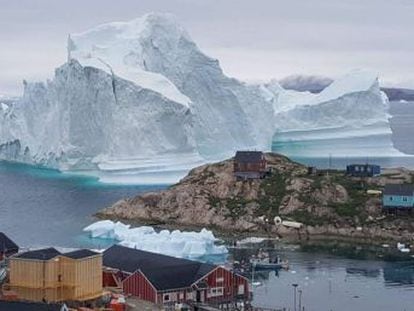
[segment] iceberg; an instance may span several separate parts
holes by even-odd
[[[377,75],[370,72],[353,72],[333,82],[318,94],[286,90],[275,81],[264,84],[248,84],[226,76],[223,72],[218,61],[204,54],[173,15],[152,13],[131,21],[104,24],[68,37],[68,61],[55,70],[54,77],[46,82],[24,83],[23,97],[0,105],[0,159],[25,163],[96,176],[104,183],[173,183],[183,177],[193,167],[232,156],[236,150],[253,149],[267,151],[273,149],[290,156],[315,156],[337,152],[348,156],[354,153],[398,154],[391,144],[391,131],[388,121],[388,99],[380,90]],[[349,138],[360,140],[360,145],[354,146]]]
[[[115,222],[108,220],[104,220],[93,223],[82,230],[89,233],[92,238],[110,239],[116,241],[121,245],[132,248],[183,258],[193,259],[215,255],[225,255],[229,252],[225,246],[215,244],[218,240],[210,230],[203,229],[199,232],[184,232],[177,230],[172,231],[164,230],[157,232],[152,227],[144,226],[133,228],[121,222]]]
[[[224,75],[217,61],[203,54],[172,15],[151,13],[129,22],[105,24],[81,33],[70,35],[68,39],[68,61],[55,70],[54,78],[44,83],[24,83],[24,95],[10,106],[2,106],[0,113],[0,159],[21,162],[53,168],[63,171],[79,171],[94,175],[104,182],[151,183],[174,182],[185,175],[191,168],[212,160],[219,160],[232,155],[235,150],[252,148],[270,150],[273,128],[273,107],[262,97],[260,87],[247,85]]]
[[[334,81],[321,92],[316,94],[308,92],[298,92],[281,88],[274,81],[265,87],[274,95],[273,99],[275,114],[276,126],[273,144],[274,150],[293,157],[326,157],[330,156],[347,157],[368,156],[374,154],[378,156],[402,156],[403,154],[396,150],[392,144],[388,110],[389,106],[388,98],[380,89],[377,74],[370,71],[356,70]]]

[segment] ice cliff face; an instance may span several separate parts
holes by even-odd
[[[125,23],[115,23],[99,26],[86,32],[71,36],[69,43],[70,56],[79,60],[82,64],[94,66],[154,90],[171,99],[189,105],[195,120],[194,132],[199,152],[206,157],[228,154],[234,150],[242,148],[268,148],[273,132],[272,107],[260,95],[260,91],[257,87],[247,86],[237,80],[226,77],[223,73],[217,60],[211,58],[202,53],[183,28],[178,24],[173,16],[164,14],[149,14],[141,18]]]
[[[27,162],[62,169],[94,168],[113,160],[120,162],[160,155],[179,154],[187,158],[192,155],[197,155],[192,129],[192,116],[187,106],[173,101],[151,90],[92,67],[83,67],[76,60],[72,60],[56,70],[54,79],[46,84],[40,83],[26,84],[23,98],[12,106],[2,117],[0,131],[3,143],[0,149],[0,154],[3,159]]]
[[[320,93],[316,94],[278,89],[273,82],[266,87],[274,93],[273,101],[277,123],[275,131],[274,148],[291,156],[304,157],[326,157],[330,155],[341,157],[352,156],[388,156],[400,154],[393,147],[391,140],[391,129],[388,122],[389,117],[388,112],[389,104],[386,95],[380,90],[377,75],[371,72],[358,70],[352,72],[335,81]]]
[[[141,177],[158,172],[172,177],[164,181],[171,182],[186,173],[189,168],[204,161],[226,157],[238,149],[270,149],[274,136],[277,142],[306,140],[315,135],[356,135],[364,136],[369,131],[389,132],[386,97],[380,92],[376,75],[364,73],[353,73],[333,83],[320,94],[314,94],[285,90],[275,82],[264,85],[249,85],[224,75],[217,61],[203,54],[185,31],[172,16],[164,14],[150,14],[130,22],[105,24],[79,34],[72,34],[68,40],[68,62],[56,70],[54,78],[46,83],[26,83],[23,97],[12,104],[0,106],[0,159],[39,164],[64,170],[83,169],[104,171],[116,174],[123,172],[122,179],[137,173]]]

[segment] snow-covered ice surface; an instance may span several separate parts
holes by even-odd
[[[376,73],[355,71],[335,81],[318,94],[285,90],[275,81],[260,85],[250,85],[224,75],[218,61],[202,53],[187,33],[172,15],[152,13],[131,21],[105,24],[81,33],[70,35],[68,39],[68,61],[56,70],[53,78],[45,83],[25,83],[23,98],[0,106],[0,159],[45,166],[67,171],[79,171],[97,176],[105,183],[172,183],[183,177],[190,168],[206,162],[220,160],[233,155],[236,150],[256,149],[267,151],[276,146],[276,150],[289,155],[314,156],[337,152],[347,156],[374,151],[378,155],[400,155],[393,147],[390,139],[391,131],[388,121],[388,100],[380,90]],[[361,145],[346,143],[336,148],[335,143],[354,139],[361,140]]]
[[[372,155],[379,156],[405,156],[394,148],[391,139],[391,129],[389,123],[389,103],[387,97],[380,89],[377,74],[369,71],[356,70],[336,80],[320,93],[316,94],[279,89],[274,82],[267,85],[268,90],[273,91],[276,126],[273,147],[276,151],[283,153],[289,156],[304,157],[326,157],[330,156],[349,157],[368,156]]]
[[[223,255],[228,253],[227,247],[220,245],[216,245],[217,240],[211,231],[203,229],[199,232],[188,232],[176,230],[173,231],[163,230],[157,233],[152,227],[144,226],[133,228],[129,225],[124,224],[120,222],[113,222],[109,220],[102,220],[94,223],[83,229],[88,232],[92,238],[111,239],[119,242],[120,245],[143,250],[183,258],[194,259],[208,256]]]

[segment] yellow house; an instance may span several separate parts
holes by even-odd
[[[102,254],[87,250],[79,250],[63,254],[53,248],[48,248],[39,250],[26,252],[10,258],[10,288],[17,293],[19,299],[34,301],[45,301],[50,302],[69,301],[83,301],[97,298],[102,295]]]

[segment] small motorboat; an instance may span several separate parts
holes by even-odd
[[[250,263],[255,270],[272,270],[283,269],[287,270],[289,269],[289,265],[287,261],[281,261],[279,257],[273,262],[268,259],[270,258],[251,258]]]

